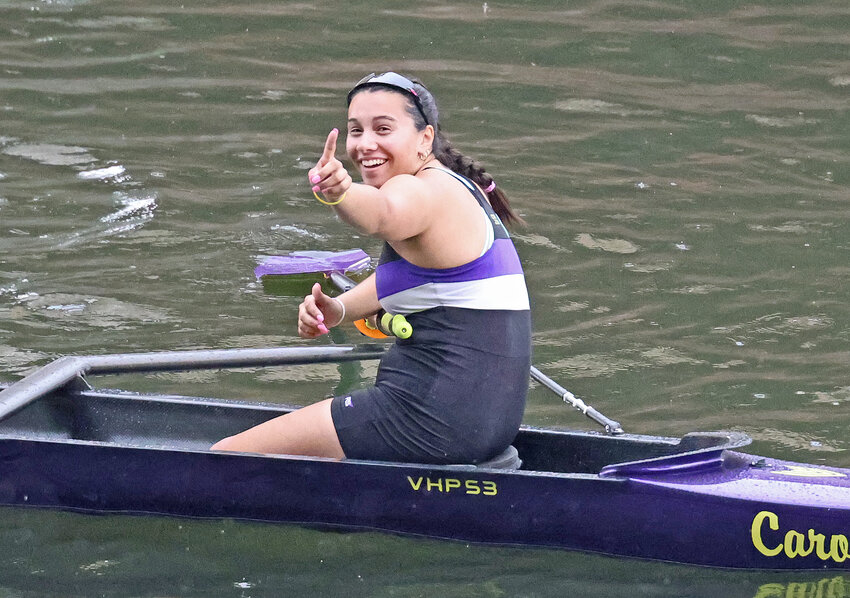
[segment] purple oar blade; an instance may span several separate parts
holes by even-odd
[[[285,255],[267,257],[256,267],[254,273],[257,278],[270,275],[285,275],[315,273],[346,272],[356,272],[365,268],[370,264],[370,257],[360,248],[341,252],[311,251],[295,252]]]

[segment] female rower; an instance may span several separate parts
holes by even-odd
[[[313,404],[218,442],[213,449],[427,463],[477,463],[495,457],[511,443],[521,422],[527,392],[531,350],[529,300],[519,259],[503,224],[522,223],[490,176],[480,166],[454,149],[440,131],[438,111],[432,95],[421,83],[392,72],[364,77],[348,94],[347,155],[363,179],[356,184],[335,154],[338,130],[329,133],[320,160],[307,174],[314,193],[323,204],[330,205],[343,221],[386,242],[375,273],[353,289],[334,298],[323,293],[318,282],[299,307],[298,331],[303,338],[314,338],[341,324],[375,314],[381,309],[406,316],[414,331],[410,339],[397,339],[380,362],[375,386]]]

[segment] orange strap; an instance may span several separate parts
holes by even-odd
[[[356,320],[354,324],[358,331],[365,336],[376,339],[389,338],[377,328],[373,328],[367,325],[365,317],[364,319]]]

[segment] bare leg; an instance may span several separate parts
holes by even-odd
[[[345,456],[338,439],[331,415],[331,399],[327,399],[263,423],[233,436],[223,439],[211,447],[212,450],[303,455],[343,459]]]

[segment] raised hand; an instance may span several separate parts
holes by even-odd
[[[325,143],[322,155],[315,166],[308,173],[308,177],[313,193],[322,193],[329,202],[337,201],[344,195],[352,183],[351,177],[340,161],[336,159],[335,152],[339,131],[335,127],[329,134]]]

